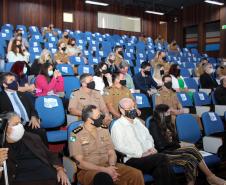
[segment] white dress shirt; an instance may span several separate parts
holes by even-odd
[[[135,118],[132,123],[127,120],[124,116],[121,116],[118,120],[117,119],[111,129],[111,134],[112,140],[116,150],[122,153],[127,155],[128,156],[124,158],[124,162],[125,162],[131,158],[141,158],[143,153],[154,147],[154,141],[147,128],[142,123],[138,118]]]
[[[18,102],[20,102],[20,106],[23,108],[23,112],[25,113],[26,120],[23,121],[28,122],[29,122],[29,120],[26,110],[19,97],[18,96],[17,92],[13,92],[5,91],[10,100],[11,103],[13,107],[15,113],[16,112],[21,118],[21,113],[19,108],[14,99],[12,94],[15,93],[15,95],[17,99]]]
[[[105,86],[103,79],[104,78],[102,78],[98,76],[94,76],[93,79],[93,80],[95,83],[95,89],[99,91],[100,91],[101,95],[103,95]]]

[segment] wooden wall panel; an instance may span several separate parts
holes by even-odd
[[[226,30],[221,30],[220,41],[220,57],[222,57],[226,58]],[[220,25],[223,26],[221,25],[226,25],[226,4],[222,9],[221,7],[220,14]]]
[[[3,22],[3,0],[0,0],[0,26]]]

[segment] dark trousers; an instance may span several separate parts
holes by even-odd
[[[127,165],[131,166],[140,170],[145,174],[149,174],[153,176],[155,180],[155,184],[158,185],[175,185],[177,184],[173,173],[165,154],[154,154],[154,155],[150,155],[146,157],[138,158],[133,158],[129,159],[126,163]]]
[[[94,178],[93,181],[93,185],[114,185],[114,183],[111,177],[111,176],[106,173],[100,172],[101,173],[97,173]]]

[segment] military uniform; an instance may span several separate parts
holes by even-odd
[[[115,60],[114,64],[117,66],[119,66],[119,64],[121,64],[123,60],[123,57],[121,55],[117,54],[115,54]]]
[[[69,146],[70,156],[73,157],[80,155],[82,155],[84,161],[100,166],[105,167],[109,167],[109,160],[108,151],[115,150],[108,130],[108,127],[104,126],[97,128],[97,137],[95,138],[83,125],[74,130],[71,134],[69,141]],[[116,164],[117,171],[120,175],[119,180],[114,183],[117,185],[144,185],[142,173],[138,170],[134,168],[129,167],[122,164]],[[79,169],[77,176],[79,182],[83,185],[90,185],[93,183],[93,179],[98,172],[93,170],[87,170]]]
[[[54,56],[55,60],[55,61],[59,61],[58,60],[62,62],[63,63],[68,63],[69,62],[69,58],[68,54],[64,53],[58,51]]]
[[[81,88],[74,91],[71,98],[69,102],[69,112],[71,108],[74,108],[80,111],[82,111],[83,108],[88,105],[95,105],[100,111],[106,115],[107,114],[109,114],[109,112],[104,101],[102,96],[101,95],[99,91],[95,90],[91,90],[90,93],[84,92]]]
[[[134,99],[130,91],[127,87],[123,86],[120,88],[114,87],[116,86],[113,86],[109,87],[104,90],[104,94],[103,97],[105,102],[107,106],[113,106],[115,110],[118,110],[119,101],[124,98],[129,98]]]

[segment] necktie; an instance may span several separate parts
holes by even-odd
[[[16,98],[16,93],[12,93],[12,96],[19,109],[22,120],[23,118],[23,123],[26,123],[26,113],[24,111],[23,107],[21,105],[21,101],[20,103],[17,97]]]

